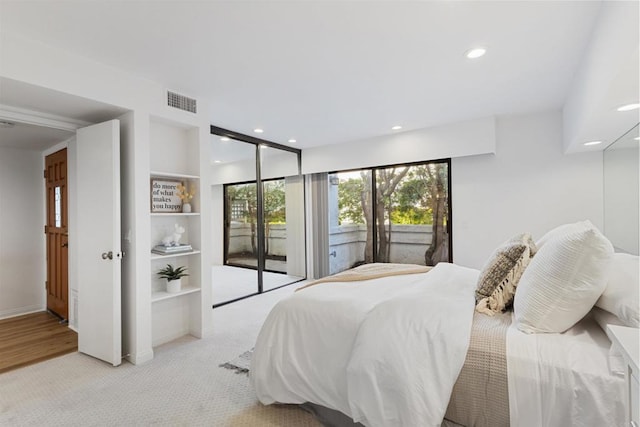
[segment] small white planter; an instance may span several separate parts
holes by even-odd
[[[168,293],[175,293],[180,292],[181,289],[182,279],[176,279],[178,280],[167,281],[167,285],[166,289]]]
[[[192,208],[190,203],[183,203],[182,210],[183,213],[190,213],[192,212]]]

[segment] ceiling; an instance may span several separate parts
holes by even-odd
[[[42,151],[74,136],[77,128],[110,119],[122,114],[127,110],[99,102],[60,92],[27,84],[10,79],[0,77],[0,147],[7,147],[30,150]],[[39,125],[46,122],[47,127]],[[3,126],[2,122],[10,124]]]
[[[43,151],[52,146],[73,136],[75,133],[66,130],[54,129],[28,124],[17,122],[11,122],[12,126],[4,126],[0,121],[0,147],[5,147],[39,151]]]
[[[255,127],[265,129],[258,137],[299,148],[350,141],[392,133],[391,126],[400,125],[406,131],[493,115],[514,114],[562,108],[598,15],[600,1],[425,1],[421,2],[227,1],[130,1],[126,2],[14,1],[0,0],[0,29],[64,49],[151,80],[209,104],[211,124],[254,136]],[[474,61],[466,58],[464,52],[475,46],[487,47],[487,55]]]

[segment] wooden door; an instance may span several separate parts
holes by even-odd
[[[47,309],[64,319],[68,319],[68,225],[67,198],[68,194],[67,175],[67,150],[63,149],[46,157],[45,162],[46,204],[46,223],[45,227],[47,254],[47,280],[46,284],[47,294]]]

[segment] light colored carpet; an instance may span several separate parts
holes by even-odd
[[[308,414],[297,407],[281,406],[262,406],[257,400],[246,375],[239,375],[218,365],[235,358],[254,345],[259,329],[272,306],[283,297],[290,294],[299,285],[293,285],[222,307],[214,309],[214,332],[212,336],[201,340],[185,337],[155,349],[155,359],[144,365],[136,366],[126,363],[116,368],[87,356],[75,353],[0,375],[0,426],[141,426],[154,425],[255,427],[260,426],[319,427],[319,423]]]
[[[218,304],[256,293],[258,289],[257,276],[257,271],[249,269],[230,266],[212,266],[213,292],[213,304]],[[263,272],[263,290],[269,290],[298,281],[302,278],[300,277],[270,272]]]

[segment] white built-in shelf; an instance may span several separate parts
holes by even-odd
[[[177,253],[175,254],[157,254],[152,252],[150,258],[151,260],[167,258],[179,257],[188,256],[196,254],[200,254],[201,250],[193,250],[195,251]]]
[[[160,217],[165,216],[163,217],[172,216],[198,216],[201,214],[198,212],[185,213],[179,212],[153,212],[149,214],[152,216],[158,216]]]
[[[152,177],[165,178],[174,178],[189,179],[198,180],[200,177],[196,175],[183,174],[167,172],[157,171],[151,171],[150,174]]]
[[[189,286],[184,286],[179,292],[175,293],[169,293],[165,291],[156,291],[152,292],[151,299],[152,303],[179,297],[185,295],[191,294],[193,293],[200,292],[201,289],[199,287]]]

